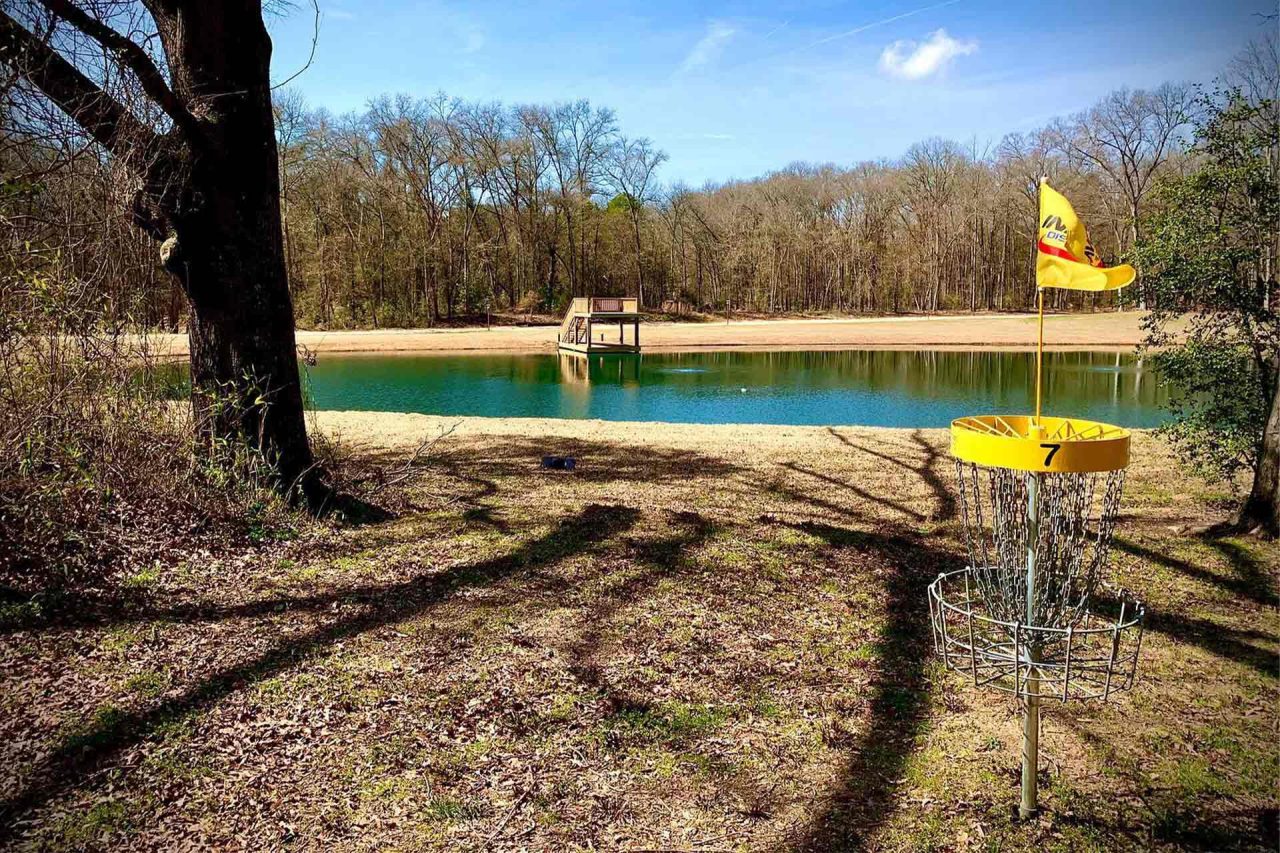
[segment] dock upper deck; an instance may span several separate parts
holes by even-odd
[[[640,352],[639,327],[640,315],[638,299],[625,297],[581,297],[573,299],[567,310],[559,331],[557,342],[560,349],[578,353],[607,352]],[[597,325],[618,325],[618,341],[605,341],[603,332],[595,339]],[[628,324],[633,328],[632,340],[628,343],[625,335]]]
[[[623,297],[581,297],[573,299],[567,311],[566,318],[575,316],[607,319],[630,319],[639,317],[638,299]]]

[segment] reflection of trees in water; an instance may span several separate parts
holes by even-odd
[[[744,352],[671,353],[645,356],[642,383],[713,387],[717,386],[758,388],[800,386],[817,390],[849,389],[905,392],[916,396],[969,398],[986,395],[994,399],[1022,399],[1034,382],[1034,353],[866,350],[854,351]],[[1103,402],[1133,401],[1150,407],[1163,402],[1163,390],[1144,370],[1141,360],[1124,353],[1082,352],[1046,353],[1046,396],[1049,400]],[[673,368],[710,368],[704,371],[671,369]]]
[[[324,356],[307,371],[317,407],[503,416],[598,417],[721,421],[764,416],[771,422],[823,423],[864,417],[852,410],[871,406],[871,423],[892,423],[891,406],[930,404],[933,415],[915,414],[907,426],[936,423],[969,405],[1003,411],[1026,409],[1034,382],[1034,353],[995,352],[863,350],[859,351],[707,352],[626,354],[493,354],[454,356]],[[1156,423],[1154,413],[1167,395],[1155,378],[1132,354],[1081,351],[1046,354],[1047,411],[1128,423]],[[730,410],[698,408],[735,398]],[[752,406],[766,400],[783,406],[770,411]],[[792,405],[811,405],[808,412],[786,410]],[[808,404],[798,403],[802,396],[823,397]]]

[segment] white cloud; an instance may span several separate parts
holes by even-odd
[[[690,72],[706,66],[719,58],[726,44],[736,34],[736,29],[728,24],[720,21],[713,21],[708,24],[706,33],[694,46],[685,58],[680,67],[680,72]]]
[[[880,57],[880,69],[887,74],[909,80],[918,80],[940,73],[957,57],[972,54],[978,50],[977,40],[962,41],[953,38],[943,29],[938,29],[923,42],[904,40],[895,41],[884,49]]]

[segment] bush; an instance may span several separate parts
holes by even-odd
[[[539,294],[534,291],[527,291],[519,300],[516,306],[516,310],[528,317],[539,310],[542,306],[542,300]]]
[[[100,328],[100,316],[73,310],[83,295],[75,283],[59,285],[39,277],[21,276],[10,280],[0,325],[0,592],[18,600],[54,590],[113,592],[142,568],[195,553],[223,550],[232,544],[268,540],[292,529],[294,517],[268,487],[269,469],[248,446],[197,447],[191,407],[175,400],[182,395],[183,369],[150,353],[146,336]]]

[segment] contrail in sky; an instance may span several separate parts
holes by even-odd
[[[775,27],[762,37],[763,40],[767,40],[781,30],[785,28],[789,25],[790,21],[788,20]]]
[[[726,70],[730,70],[752,64],[803,52],[830,42],[845,38],[922,13],[957,4],[962,0],[946,0],[941,2],[911,10],[879,20],[865,24],[844,32],[828,36],[801,47],[786,50],[763,57],[746,61]],[[777,27],[767,35],[771,36],[782,27]]]
[[[845,32],[830,36],[816,41],[800,49],[805,50],[833,41],[844,38],[921,13],[941,8],[958,3],[962,0],[947,0],[943,2],[909,11],[880,20],[863,25]]]

